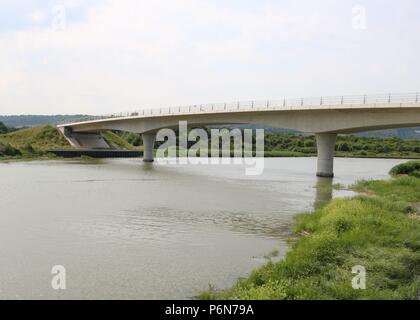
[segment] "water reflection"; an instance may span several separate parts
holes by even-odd
[[[149,172],[154,171],[155,167],[153,163],[146,162],[142,162],[142,170],[146,172]]]
[[[319,209],[327,204],[332,201],[333,195],[333,179],[331,178],[318,177],[317,182],[315,188],[316,188],[316,192],[314,206],[315,209]]]

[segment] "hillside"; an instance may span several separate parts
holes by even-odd
[[[356,134],[356,136],[367,137],[385,138],[389,138],[396,137],[403,140],[420,140],[420,128],[416,127],[418,128],[402,128],[385,130],[377,131],[364,132]]]
[[[36,152],[40,152],[41,153],[45,152],[49,149],[59,148],[60,149],[68,149],[72,147],[53,126],[47,125],[45,126],[39,126],[31,128],[19,130],[14,132],[9,133],[0,135],[0,144],[6,145],[9,144],[13,147],[17,149],[32,149]]]

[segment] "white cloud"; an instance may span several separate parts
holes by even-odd
[[[238,3],[230,6],[218,1],[194,0],[157,0],[153,1],[121,0],[109,0],[91,8],[83,21],[71,21],[72,7],[68,5],[67,28],[59,33],[50,28],[34,28],[18,32],[0,33],[0,113],[111,113],[138,108],[241,99],[264,98],[280,98],[286,96],[380,92],[414,90],[417,84],[419,42],[415,27],[419,27],[419,22],[411,19],[401,20],[400,25],[394,25],[380,19],[383,13],[370,9],[369,26],[365,32],[355,32],[352,28],[352,5],[341,5],[334,1],[263,1],[252,10],[244,8]],[[408,6],[398,15],[403,16],[413,8]],[[72,6],[80,6],[79,0],[68,0]]]

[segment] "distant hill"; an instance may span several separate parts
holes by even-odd
[[[0,116],[0,122],[3,122],[6,126],[19,128],[26,127],[31,127],[41,125],[54,125],[62,122],[84,120],[82,119],[93,118],[89,115],[76,114],[78,115],[24,115]],[[395,137],[406,140],[420,140],[420,127],[416,128],[404,128],[358,133],[357,136],[368,137],[380,137],[384,138]],[[294,133],[294,131],[283,129],[264,127],[266,131],[271,132],[286,133],[284,132]],[[234,127],[247,128],[256,128],[256,126],[248,125],[236,126]],[[220,126],[211,126],[214,127],[222,127]],[[226,127],[233,127],[231,126],[223,126]]]
[[[393,129],[377,131],[373,131],[360,133],[356,134],[357,136],[368,137],[380,137],[384,138],[397,137],[404,140],[420,140],[420,127],[416,127],[418,128],[405,128]]]
[[[58,124],[63,122],[81,120],[93,117],[88,115],[76,114],[78,115],[22,115],[0,116],[0,122],[3,122],[6,126],[19,128],[26,127],[31,127],[41,125],[53,125]]]

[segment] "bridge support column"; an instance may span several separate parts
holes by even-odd
[[[334,161],[334,154],[335,146],[337,135],[336,133],[323,133],[319,134],[316,134],[318,153],[317,172],[317,176],[322,177],[333,177],[334,175],[333,167]]]
[[[142,134],[142,137],[144,149],[143,158],[143,162],[147,162],[150,163],[154,162],[154,145],[156,138],[156,137],[155,133],[148,133],[146,134]]]

